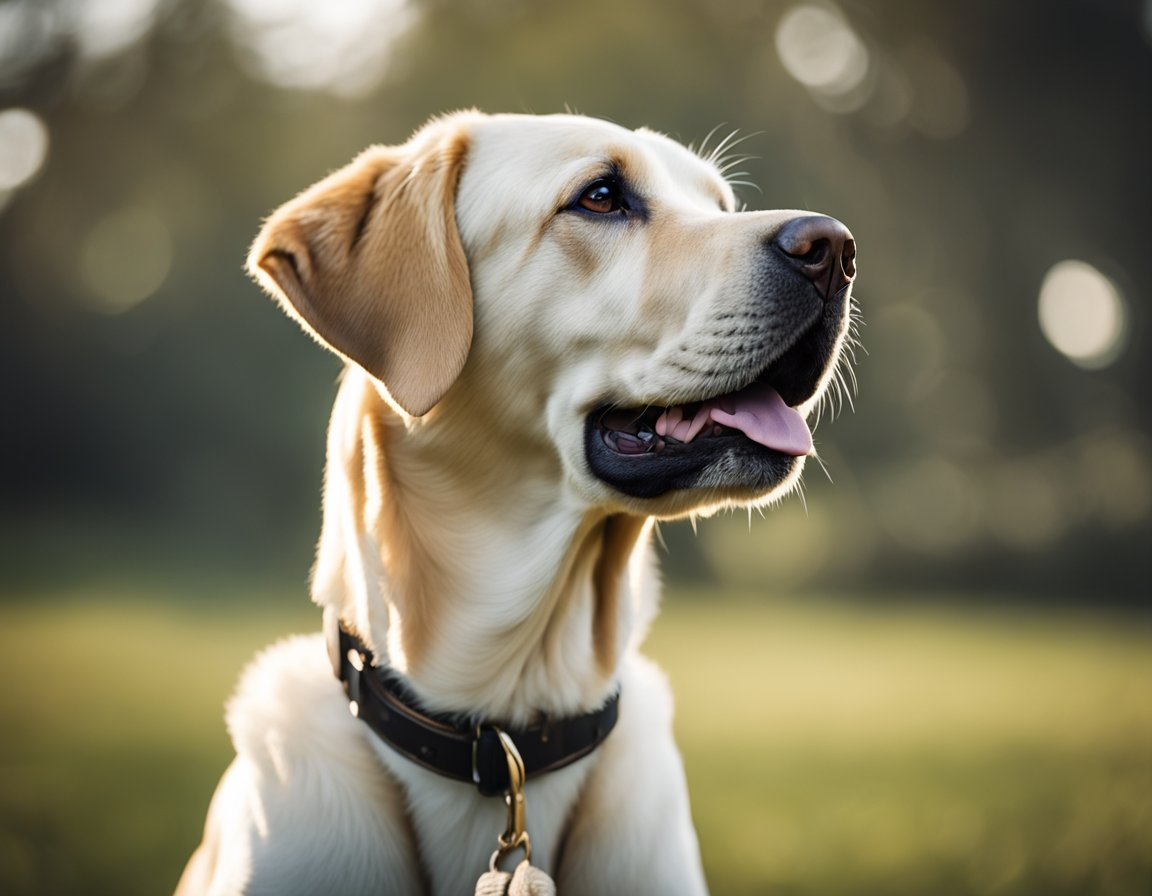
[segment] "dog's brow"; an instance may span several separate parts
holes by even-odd
[[[598,158],[584,161],[573,175],[566,179],[557,203],[558,208],[564,207],[571,203],[578,191],[597,179],[611,177],[616,178],[623,182],[632,183],[618,156],[605,156]]]

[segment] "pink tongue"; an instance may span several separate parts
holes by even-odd
[[[794,456],[803,456],[811,453],[813,446],[811,433],[803,416],[794,409],[786,405],[776,390],[769,386],[755,383],[741,391],[706,401],[692,418],[684,419],[681,407],[669,408],[656,422],[655,429],[659,436],[671,435],[683,442],[691,442],[709,421],[738,430],[755,442],[782,453]]]

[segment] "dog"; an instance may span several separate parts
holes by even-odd
[[[807,418],[835,378],[849,343],[856,244],[843,223],[802,211],[740,211],[717,152],[706,157],[659,133],[574,115],[490,115],[466,110],[430,121],[401,146],[374,146],[273,212],[253,245],[248,264],[256,279],[311,336],[347,361],[329,424],[322,527],[310,589],[325,614],[325,634],[290,638],[267,649],[246,670],[226,714],[236,754],[213,796],[203,838],[178,884],[178,894],[301,893],[459,894],[472,892],[479,874],[523,853],[566,894],[697,894],[707,892],[681,761],[671,732],[672,699],[664,676],[639,650],[657,604],[657,573],[650,538],[655,520],[774,502],[794,487],[813,448]],[[456,778],[437,764],[450,752],[469,771]]]

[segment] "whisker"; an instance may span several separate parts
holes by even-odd
[[[745,154],[743,155],[734,155],[718,160],[715,164],[722,174],[727,174],[733,167],[751,161],[758,160],[762,157],[751,154]]]
[[[855,370],[854,364],[845,364],[844,368],[847,374],[851,384],[851,388],[850,401],[851,397],[859,396],[859,384]],[[855,409],[853,404],[853,406],[853,412]],[[855,359],[853,356],[853,362]]]
[[[706,158],[706,161],[715,164],[730,147],[736,145],[735,139],[740,129],[734,129],[719,141],[715,147],[711,150]]]
[[[802,480],[797,483],[795,491],[802,505],[806,517],[809,516],[809,511],[807,503],[805,486]]]
[[[855,400],[858,395],[858,384],[856,383],[855,374],[850,366],[846,366],[845,371],[847,374],[847,378],[851,383],[851,385],[846,385],[844,390],[845,398],[849,408],[852,413],[856,413]]]
[[[708,157],[704,154],[708,152],[707,145],[715,135],[725,124],[722,122],[714,126],[703,139],[698,146],[695,144],[689,144],[689,149],[706,160]]]
[[[752,132],[739,136],[739,129],[735,129],[722,140],[711,153],[707,160],[715,164],[719,163],[726,153],[734,149],[741,144],[754,137],[763,134],[763,131]]]
[[[817,462],[827,479],[828,479],[829,483],[833,483],[833,479],[830,472],[820,456],[819,455],[815,455]]]
[[[654,535],[658,543],[660,548],[664,553],[668,553],[669,550],[668,545],[665,539],[661,523],[658,519],[654,524],[653,529]]]

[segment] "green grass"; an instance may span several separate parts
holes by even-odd
[[[673,605],[649,643],[653,653],[666,659],[678,697],[680,732],[710,881],[717,894],[1035,894],[1152,894],[1152,631],[1089,617],[817,605],[799,606],[711,605],[700,601]]]
[[[859,606],[829,601],[788,603],[680,595],[669,601],[649,641],[649,650],[668,670],[678,696],[678,724],[709,879],[716,896],[810,894],[1075,896],[1152,893],[1152,628],[1090,615]],[[290,611],[240,594],[197,607],[143,594],[125,600],[83,593],[0,608],[0,885],[0,894],[154,894],[170,891],[198,837],[211,791],[230,756],[220,708],[245,659],[276,635],[316,627],[319,615],[294,596]]]

